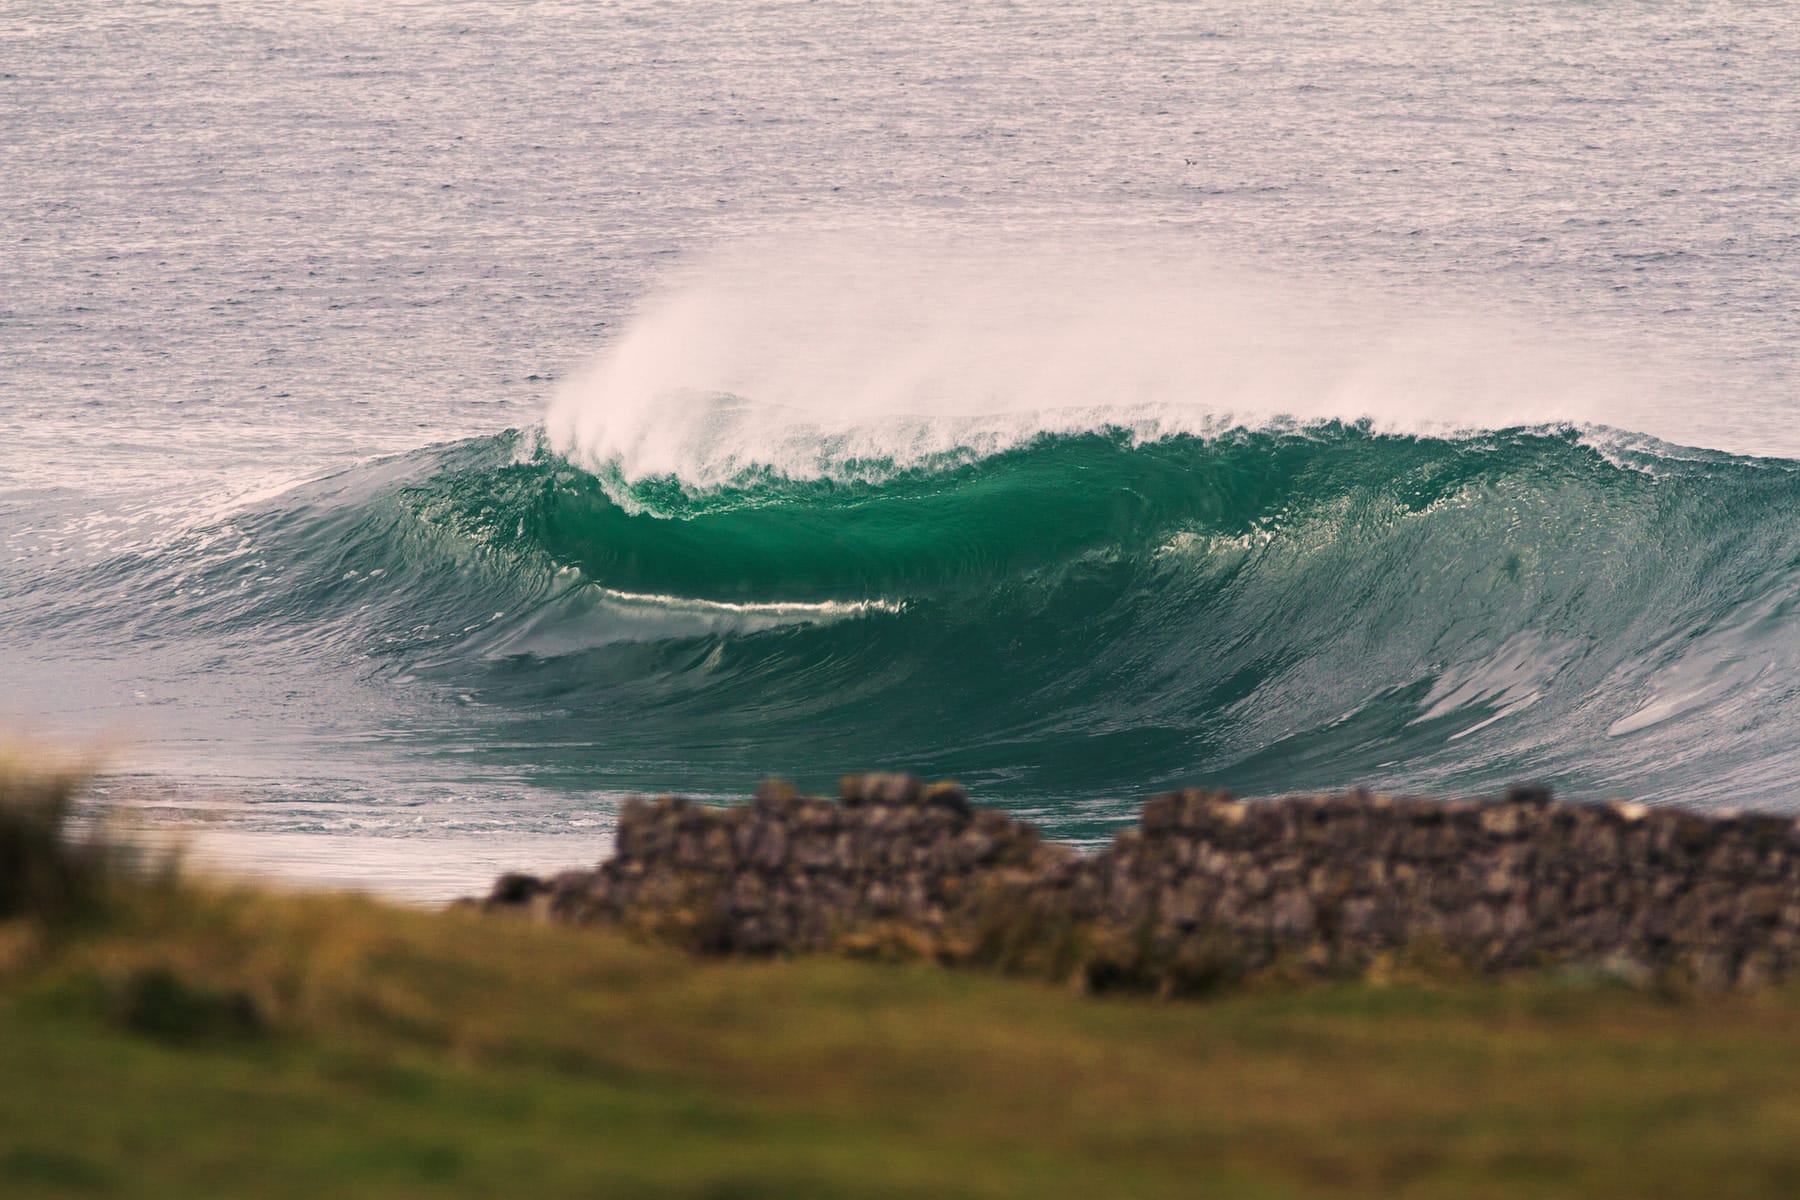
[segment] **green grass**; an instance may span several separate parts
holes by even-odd
[[[1272,985],[1193,1003],[1081,997],[1048,986],[935,968],[826,960],[709,962],[608,934],[535,927],[513,920],[409,911],[358,900],[182,890],[153,891],[103,924],[46,936],[11,928],[0,981],[0,1195],[285,1196],[1369,1196],[1761,1197],[1800,1194],[1800,1003],[1792,993],[1675,1001],[1621,988],[1542,977],[1504,982]]]
[[[420,912],[347,897],[291,896],[132,876],[102,847],[46,840],[31,820],[61,822],[61,801],[12,810],[27,857],[74,855],[19,876],[0,928],[0,1197],[98,1196],[867,1197],[1633,1197],[1800,1195],[1800,991],[1682,999],[1570,976],[1461,981],[1428,964],[1384,964],[1360,982],[1256,981],[1192,1002],[1091,995],[973,971],[843,960],[708,961],[612,933],[533,926],[515,918]],[[0,770],[0,802],[52,795]]]

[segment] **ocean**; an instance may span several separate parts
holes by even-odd
[[[1537,780],[1573,797],[1796,811],[1800,796],[1800,23],[1784,3],[750,3],[2,3],[0,43],[0,728],[100,755],[99,798],[216,869],[433,901],[479,890],[497,869],[580,866],[603,856],[621,799],[641,790],[736,798],[770,774],[829,791],[840,772],[895,768],[948,778],[1076,845],[1105,840],[1153,790],[1206,783],[1254,796],[1349,786],[1462,795]]]

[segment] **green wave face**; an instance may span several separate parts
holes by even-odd
[[[1458,439],[1382,436],[1358,426],[1330,426],[1137,443],[1120,433],[1045,438],[995,456],[898,472],[860,463],[848,483],[752,477],[700,494],[665,479],[629,484],[588,474],[511,436],[432,450],[316,485],[247,520],[259,554],[278,563],[281,585],[171,610],[170,621],[375,657],[374,678],[419,673],[481,705],[478,754],[605,786],[728,788],[769,772],[823,784],[830,772],[891,765],[954,776],[1075,822],[1161,785],[1205,780],[1256,793],[1360,783],[1403,788],[1479,788],[1531,776],[1583,793],[1779,804],[1800,760],[1800,472],[1790,463],[1646,448],[1604,450],[1572,431],[1515,431]]]

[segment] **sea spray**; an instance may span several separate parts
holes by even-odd
[[[1555,423],[1661,431],[1647,418],[1661,390],[1624,355],[1607,355],[1506,312],[1402,304],[1369,286],[1321,285],[1203,256],[1163,233],[1090,232],[1079,241],[863,228],[737,242],[674,273],[589,367],[559,389],[545,420],[551,447],[592,472],[630,482],[664,477],[701,490],[756,478],[867,480],[904,470],[972,462],[1044,437],[1123,429],[1139,440],[1341,420],[1367,422],[1380,433],[1443,434]]]

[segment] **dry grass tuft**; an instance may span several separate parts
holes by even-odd
[[[22,919],[48,925],[91,912],[103,902],[127,855],[99,834],[77,834],[69,826],[76,795],[89,776],[85,764],[58,761],[44,752],[0,747],[0,921]]]

